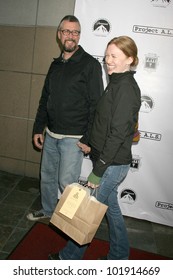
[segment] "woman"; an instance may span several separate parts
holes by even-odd
[[[105,56],[105,61],[107,68],[108,75],[110,80],[98,104],[92,131],[90,136],[91,154],[93,161],[93,169],[88,178],[88,186],[94,189],[97,188],[97,200],[108,205],[108,209],[106,214],[108,219],[110,236],[110,248],[108,254],[105,259],[116,260],[129,259],[129,243],[125,224],[118,202],[117,193],[118,187],[127,175],[132,159],[131,148],[141,102],[140,90],[134,78],[135,71],[132,71],[132,67],[137,66],[138,62],[137,51],[137,47],[134,41],[129,36],[120,36],[111,40],[107,46]],[[58,255],[50,255],[48,259],[82,259],[87,246],[80,246],[70,240],[66,247],[61,250]]]

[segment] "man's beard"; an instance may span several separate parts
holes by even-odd
[[[75,51],[76,47],[77,47],[76,42],[75,40],[71,39],[70,40],[66,40],[63,45],[63,51],[69,52],[70,53],[74,51]],[[76,44],[72,47],[67,47],[66,45],[66,41],[71,41],[75,43]]]

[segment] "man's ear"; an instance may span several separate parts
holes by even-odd
[[[57,30],[57,38],[60,39],[60,30]]]

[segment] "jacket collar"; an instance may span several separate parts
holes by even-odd
[[[75,53],[67,60],[69,61],[76,62],[80,61],[82,56],[84,52],[84,50],[79,44],[78,48],[79,47]],[[59,63],[60,62],[64,61],[63,60],[63,51],[60,56],[58,58],[54,58],[54,61]]]
[[[113,73],[110,75],[109,76],[109,80],[112,81],[116,81],[118,78],[118,80],[127,76],[132,76],[137,72],[135,71],[134,71],[130,70],[132,71],[128,71],[121,73]]]

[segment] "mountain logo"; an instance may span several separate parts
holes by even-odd
[[[150,0],[153,6],[156,7],[166,8],[171,2],[171,0]]]
[[[108,36],[109,33],[111,29],[110,24],[106,19],[100,19],[96,21],[93,26],[93,32],[95,36],[99,36],[104,37]]]
[[[152,110],[154,106],[154,102],[153,102],[152,98],[146,95],[142,96],[141,97],[141,105],[140,112],[148,113]]]
[[[134,204],[134,203],[136,200],[136,195],[134,191],[130,189],[124,189],[121,193],[120,195],[120,199],[122,203],[130,204]]]

